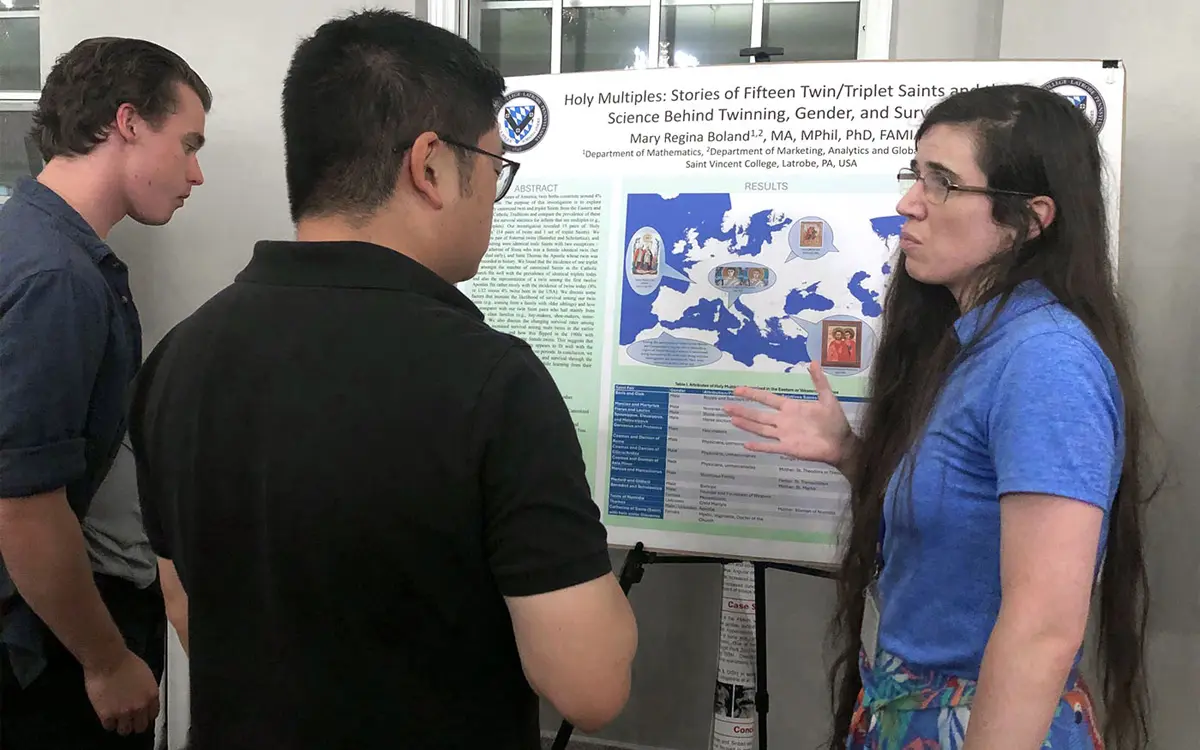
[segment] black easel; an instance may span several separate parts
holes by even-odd
[[[832,571],[814,567],[769,561],[751,561],[754,569],[755,597],[756,668],[755,681],[755,707],[758,718],[757,729],[759,750],[767,750],[767,716],[769,709],[769,698],[767,686],[766,609],[766,571],[771,568],[819,578],[832,579],[836,574]],[[625,556],[619,576],[619,581],[622,591],[627,595],[634,584],[641,581],[647,564],[713,564],[722,565],[744,561],[732,558],[655,553],[646,551],[643,544],[639,541]],[[551,750],[565,750],[574,728],[568,721],[563,720]]]

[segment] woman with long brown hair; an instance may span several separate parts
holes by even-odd
[[[728,407],[736,426],[770,439],[746,447],[836,465],[851,485],[850,528],[842,562],[834,629],[840,654],[831,672],[835,710],[833,747],[1010,750],[1057,748],[1143,748],[1149,740],[1143,659],[1147,593],[1141,526],[1143,437],[1148,427],[1126,314],[1116,292],[1104,203],[1102,158],[1095,130],[1082,112],[1060,96],[1033,86],[1006,85],[957,93],[931,108],[917,134],[915,159],[899,176],[905,191],[897,209],[906,218],[870,378],[870,400],[858,435],[852,430],[819,365],[809,366],[818,398],[802,401],[743,387],[736,394],[772,408]],[[1099,726],[1078,665],[1094,587],[1100,588],[1098,633],[1106,720]]]

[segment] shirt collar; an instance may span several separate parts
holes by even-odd
[[[105,241],[99,237],[87,221],[56,192],[31,177],[26,176],[19,179],[9,200],[21,202],[43,212],[55,220],[71,239],[84,248],[95,263],[99,264],[114,253]]]
[[[464,294],[423,265],[399,252],[371,243],[355,241],[304,242],[263,240],[256,243],[251,261],[236,277],[237,282],[281,285],[365,289],[382,289],[414,292],[443,302],[482,320],[484,315]]]
[[[1040,282],[1035,280],[1021,282],[1016,286],[1003,308],[996,314],[997,306],[1002,302],[1002,296],[998,296],[960,316],[954,325],[960,344],[964,344],[974,338],[982,327],[991,323],[993,329],[1001,327],[1012,320],[1039,307],[1057,303],[1056,297]],[[992,324],[993,314],[996,318]]]

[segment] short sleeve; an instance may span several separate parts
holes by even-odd
[[[39,272],[0,290],[0,498],[26,497],[59,489],[78,479],[86,471],[85,430],[90,400],[108,336],[105,302],[67,270]]]
[[[550,374],[530,349],[522,345],[509,350],[494,370],[481,395],[480,410],[485,437],[482,459],[486,552],[502,595],[513,597],[534,595],[574,586],[612,571],[607,545],[607,535],[588,485],[582,452],[570,413]]]
[[[1037,493],[1071,498],[1109,510],[1124,454],[1123,409],[1120,393],[1111,365],[1099,350],[1067,332],[1051,332],[1032,337],[1018,345],[1000,377],[989,419],[989,443],[997,477],[998,496],[1010,493]]]

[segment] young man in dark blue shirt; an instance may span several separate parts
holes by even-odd
[[[0,507],[0,746],[7,750],[83,750],[152,747],[165,640],[164,601],[134,492],[97,494],[122,445],[129,385],[142,359],[141,329],[124,265],[105,242],[112,227],[127,216],[146,225],[165,225],[203,178],[197,159],[212,95],[196,73],[177,55],[150,42],[105,37],[83,42],[59,59],[47,78],[35,115],[33,136],[47,164],[36,180],[24,177],[0,212]]]
[[[473,277],[488,246],[493,208],[510,184],[516,165],[503,155],[497,117],[504,79],[461,37],[399,13],[376,10],[329,22],[299,46],[285,81],[282,101],[289,194],[297,241],[261,241],[236,281],[172,330],[147,359],[132,400],[130,429],[147,529],[156,552],[174,562],[188,595],[192,750],[326,750],[352,748],[535,750],[539,747],[538,694],[586,732],[606,724],[625,706],[637,637],[633,615],[611,568],[605,529],[589,488],[572,417],[545,367],[525,342],[488,327],[480,311],[453,285]]]

